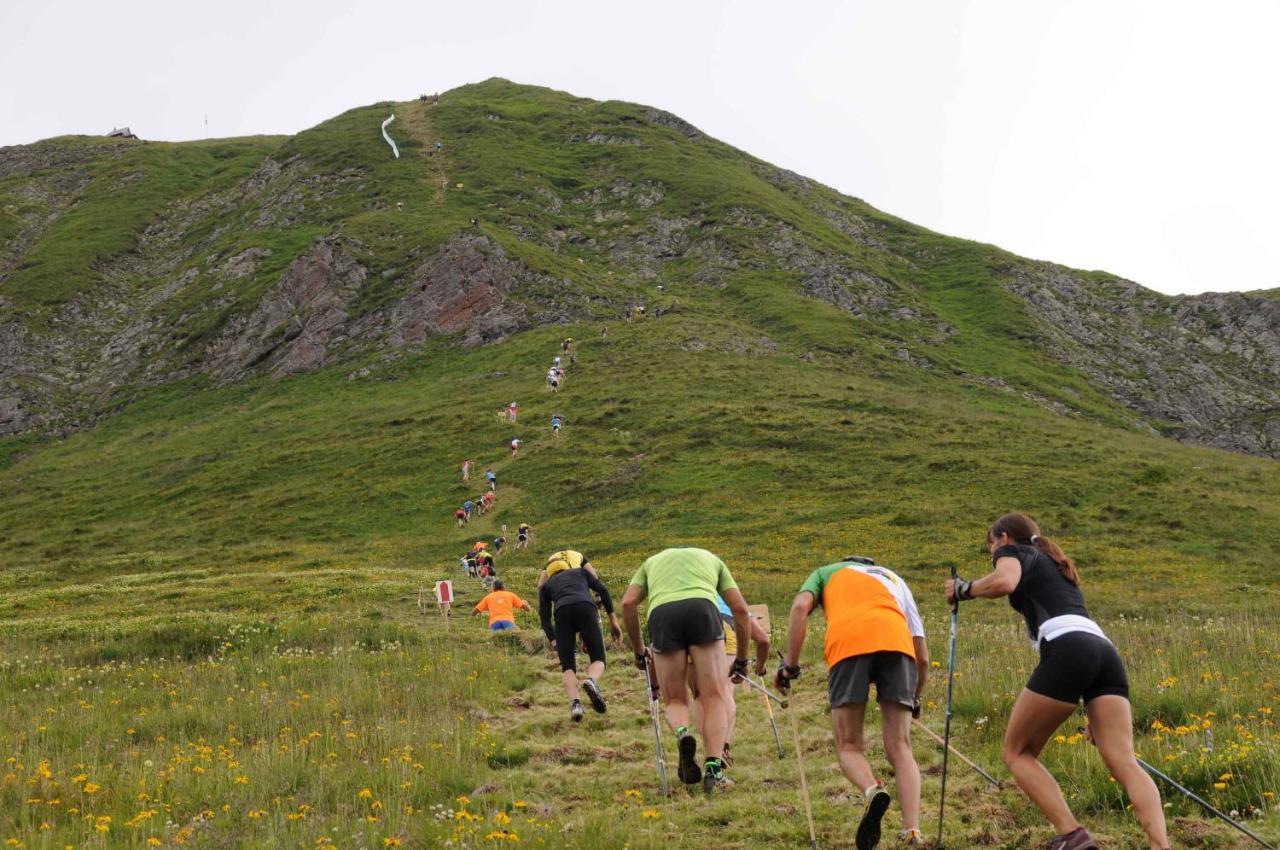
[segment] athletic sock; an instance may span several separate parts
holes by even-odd
[[[689,734],[688,727],[683,725],[676,728],[675,733],[677,738],[681,738]]]
[[[877,790],[883,787],[882,783],[877,781],[863,790],[864,796],[869,800]]]

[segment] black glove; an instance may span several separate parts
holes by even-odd
[[[780,663],[775,676],[775,686],[778,691],[784,694],[788,693],[790,688],[790,682],[799,677],[801,669],[799,666],[789,666],[784,663]]]
[[[920,719],[922,706],[919,698],[916,698],[913,703],[912,712],[912,718],[918,720]]]
[[[963,600],[969,600],[973,598],[971,589],[974,582],[957,577],[954,587],[954,599],[957,603]]]
[[[748,659],[744,658],[735,658],[732,663],[729,675],[730,679],[736,682],[740,681],[746,677],[749,663]]]

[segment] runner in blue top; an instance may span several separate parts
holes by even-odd
[[[562,425],[563,421],[559,415],[554,415],[551,419],[550,423],[553,431],[553,435],[557,435]]]
[[[496,473],[492,469],[488,469],[485,474],[490,486],[490,491],[496,491]]]
[[[723,657],[726,677],[728,675],[728,667],[736,653],[737,643],[734,631],[734,615],[724,597],[717,592],[715,603],[721,619],[725,625],[725,653]],[[757,675],[764,675],[769,655],[770,643],[768,635],[754,617],[749,620],[751,641],[756,645],[756,661],[755,668]],[[727,716],[727,731],[723,757],[727,767],[732,765],[731,745],[736,722],[736,703],[735,692],[739,688],[735,682],[727,691],[725,705]],[[702,700],[696,685],[696,681],[690,672],[688,683],[694,699],[691,709],[696,725],[702,729]]]
[[[463,509],[466,514],[469,519],[473,511],[474,505],[472,501],[469,499],[463,502]]]

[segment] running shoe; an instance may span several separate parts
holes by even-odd
[[[1098,845],[1087,830],[1082,826],[1069,833],[1055,837],[1049,846],[1049,850],[1098,850]]]
[[[678,775],[682,782],[688,785],[694,785],[702,779],[702,772],[696,761],[696,753],[697,743],[695,738],[687,731],[679,737],[678,744],[679,756]]]
[[[733,764],[733,759],[731,753],[731,747],[730,743],[726,742],[723,749],[723,754],[721,760],[726,768],[731,768]]]
[[[731,783],[725,772],[725,764],[721,759],[709,758],[704,762],[702,780],[704,791],[708,796],[717,788],[726,789]]]
[[[881,821],[891,802],[890,793],[879,782],[876,789],[871,795],[866,804],[866,808],[856,831],[855,842],[857,850],[872,850],[878,845],[881,834]]]
[[[576,723],[581,721],[583,718],[585,713],[581,703],[578,699],[573,699],[571,706],[571,720]]]
[[[924,847],[924,839],[919,829],[912,829],[910,830],[903,830],[898,833],[899,840],[899,844],[904,847]]]
[[[593,679],[587,678],[583,684],[583,689],[587,695],[595,711],[602,714],[606,712],[606,704],[598,685]]]

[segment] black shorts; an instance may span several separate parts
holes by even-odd
[[[658,652],[681,650],[693,646],[701,646],[724,640],[723,622],[715,604],[708,599],[694,598],[665,603],[649,612],[648,625],[651,647]]]
[[[896,703],[913,707],[918,679],[918,673],[915,660],[904,653],[892,651],[883,651],[844,658],[831,668],[828,675],[829,704],[834,708],[851,704],[865,704],[869,699],[871,683],[875,683],[878,703]]]
[[[585,644],[590,660],[604,662],[605,658],[604,642],[596,606],[589,602],[576,602],[562,607],[557,607],[554,612],[554,623],[557,651],[562,670],[576,670],[576,657],[577,637],[581,636]]]
[[[1085,632],[1069,632],[1049,641],[1042,641],[1040,649],[1041,659],[1026,685],[1027,689],[1046,697],[1066,703],[1088,703],[1098,696],[1113,695],[1129,698],[1129,687],[1123,663],[1115,647],[1107,640]]]

